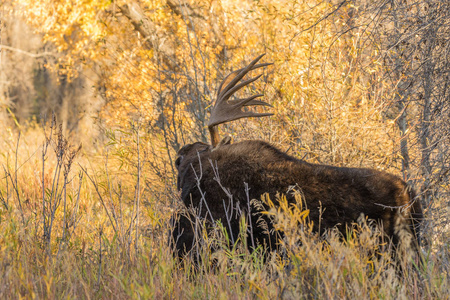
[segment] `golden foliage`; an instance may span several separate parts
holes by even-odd
[[[338,35],[339,28],[345,28],[351,20],[346,13],[354,8],[350,5],[342,7],[336,15],[327,16],[335,7],[330,2],[284,1],[137,1],[39,1],[17,0],[16,5],[22,8],[22,16],[39,31],[44,33],[45,40],[54,44],[62,55],[58,60],[57,70],[73,76],[84,68],[95,68],[98,78],[94,83],[108,103],[101,112],[106,126],[125,126],[137,118],[146,122],[157,140],[160,133],[181,136],[183,140],[198,139],[200,132],[204,136],[206,112],[214,99],[215,87],[224,74],[261,53],[267,53],[265,60],[274,62],[274,66],[268,68],[265,82],[256,83],[254,88],[265,91],[266,96],[274,107],[274,123],[267,120],[259,121],[270,129],[269,137],[273,143],[290,146],[293,152],[309,159],[337,164],[370,165],[389,165],[386,156],[393,152],[391,140],[376,137],[392,130],[392,125],[382,118],[381,112],[384,107],[383,94],[373,95],[371,90],[376,83],[377,65],[370,61],[370,48],[364,50],[364,57],[360,51],[365,28]],[[135,24],[125,9],[129,7],[142,11],[138,18],[142,24]],[[150,27],[155,31],[154,36],[145,36],[139,25]],[[262,135],[258,130],[251,129],[244,135],[250,138]],[[233,134],[241,132],[242,128],[231,125]],[[362,64],[370,67],[357,68]]]

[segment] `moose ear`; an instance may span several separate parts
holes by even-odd
[[[230,136],[226,136],[217,144],[218,145],[211,150],[213,151],[219,148],[224,145],[228,145],[231,144],[232,138]]]

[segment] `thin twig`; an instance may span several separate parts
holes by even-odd
[[[93,185],[99,198],[101,203],[104,208],[112,226],[115,233],[116,235],[117,233],[117,229],[115,226],[112,218],[107,207],[106,206],[105,201],[104,201],[98,188],[98,185],[89,175],[86,169],[84,168],[78,163],[79,166],[86,175]]]
[[[51,56],[56,57],[57,54],[53,52],[44,52],[36,54],[20,49],[5,45],[1,45],[0,43],[0,49],[3,49],[18,53],[31,57],[36,58],[47,56]]]

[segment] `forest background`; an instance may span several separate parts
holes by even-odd
[[[211,0],[207,1],[167,0],[114,1],[110,0],[0,0],[0,271],[0,297],[148,298],[273,297],[377,298],[448,297],[450,262],[449,193],[450,137],[450,3],[444,0],[394,1]],[[173,260],[166,242],[170,215],[179,208],[174,161],[177,151],[185,144],[196,141],[209,142],[206,125],[218,84],[232,70],[240,68],[263,52],[265,62],[275,63],[263,71],[264,76],[241,94],[262,92],[275,116],[261,119],[244,119],[222,126],[221,130],[235,140],[264,139],[293,156],[315,163],[381,169],[400,176],[416,191],[424,209],[422,241],[426,262],[424,267],[412,266],[401,277],[387,257],[370,255],[372,247],[378,247],[372,232],[370,246],[357,239],[342,243],[330,237],[326,248],[319,237],[313,236],[287,251],[289,259],[273,258],[269,264],[242,249],[224,247],[219,272],[207,266],[192,279],[192,269]]]

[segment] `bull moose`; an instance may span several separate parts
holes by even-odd
[[[258,79],[261,75],[239,83],[248,72],[271,64],[269,63],[256,64],[263,55],[255,59],[246,67],[230,73],[219,86],[216,102],[212,110],[208,126],[211,137],[211,145],[201,142],[186,145],[179,150],[175,164],[178,171],[177,185],[181,193],[181,199],[185,206],[192,208],[191,213],[182,214],[175,218],[171,239],[171,245],[176,255],[182,257],[192,249],[196,239],[192,210],[202,219],[212,221],[220,221],[227,230],[231,241],[235,241],[239,232],[239,212],[248,214],[247,225],[253,229],[247,244],[251,248],[259,244],[265,245],[270,249],[276,249],[279,239],[267,215],[260,212],[265,208],[255,207],[248,202],[253,199],[260,199],[264,193],[275,200],[277,193],[286,194],[288,201],[294,201],[294,196],[289,192],[294,187],[299,190],[310,212],[309,216],[313,224],[313,229],[320,233],[335,226],[344,233],[345,227],[358,219],[362,214],[380,223],[386,234],[396,247],[403,242],[411,249],[418,250],[418,231],[422,216],[421,206],[414,193],[403,180],[386,172],[365,168],[352,168],[315,164],[293,157],[262,140],[248,140],[232,144],[229,137],[220,140],[217,125],[241,118],[268,116],[272,113],[258,113],[247,110],[243,111],[243,107],[256,105],[271,106],[257,98],[264,95],[259,94],[243,99],[229,100],[235,92]],[[264,220],[267,226],[261,228],[261,220]]]

